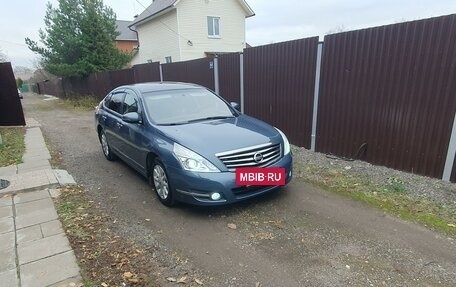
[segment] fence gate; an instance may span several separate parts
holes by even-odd
[[[0,63],[0,126],[8,126],[25,125],[25,121],[22,106],[18,94],[16,83],[10,62],[5,63]]]

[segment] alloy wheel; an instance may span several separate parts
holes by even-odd
[[[167,200],[167,199],[169,195],[169,189],[168,180],[165,172],[163,168],[159,165],[155,165],[153,171],[153,176],[154,186],[156,190],[157,193],[162,200]]]

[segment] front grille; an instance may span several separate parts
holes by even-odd
[[[281,158],[281,144],[262,144],[264,145],[255,146],[247,148],[231,151],[215,154],[225,165],[229,171],[234,172],[236,168],[249,167],[265,167],[271,165],[276,162]]]

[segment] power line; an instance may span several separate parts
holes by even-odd
[[[14,42],[9,41],[0,39],[0,42],[3,42],[15,45],[23,46],[27,47],[29,47],[25,44]]]

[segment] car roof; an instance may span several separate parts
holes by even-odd
[[[117,88],[117,89],[128,88],[136,90],[142,93],[147,92],[163,91],[167,90],[190,89],[201,88],[205,88],[201,86],[196,84],[177,82],[148,82],[146,83],[141,83],[130,85],[125,85]]]

